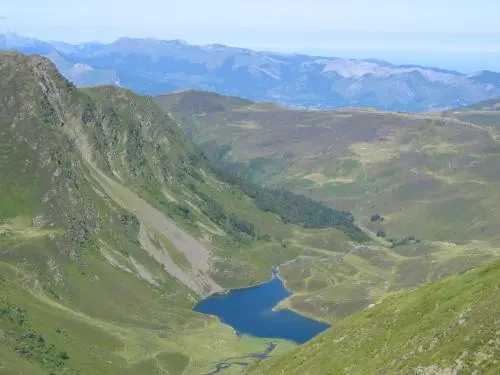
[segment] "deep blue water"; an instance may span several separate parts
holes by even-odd
[[[223,322],[231,326],[240,334],[244,334],[266,338],[280,338],[294,341],[300,344],[309,340],[329,327],[330,325],[307,318],[287,309],[283,309],[276,312],[271,311],[277,304],[291,294],[284,286],[281,280],[276,277],[266,283],[258,286],[243,289],[233,290],[226,294],[215,294],[199,302],[193,309],[198,312],[217,316]]]

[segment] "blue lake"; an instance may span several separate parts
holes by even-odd
[[[279,302],[291,295],[279,278],[275,277],[268,282],[254,287],[233,290],[225,294],[215,294],[199,302],[193,309],[198,312],[217,316],[222,322],[231,326],[240,334],[244,334],[266,338],[277,338],[291,340],[300,344],[306,342],[331,326],[327,324],[310,319],[285,308],[275,312],[271,311]]]

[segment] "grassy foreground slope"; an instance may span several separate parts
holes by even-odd
[[[486,241],[493,247],[499,238],[500,213],[496,208],[500,205],[499,178],[499,113],[483,110],[423,114],[397,113],[363,110],[340,110],[336,111],[296,110],[265,103],[256,103],[241,99],[224,97],[211,93],[187,91],[157,98],[157,102],[177,120],[185,131],[214,160],[225,163],[232,162],[232,166],[258,182],[286,188],[353,212],[361,225],[375,232],[380,230],[396,242],[408,237],[414,237],[428,241],[466,243],[472,240]],[[371,217],[378,213],[384,221],[371,221]]]
[[[292,375],[389,374],[500,374],[500,268],[499,261],[480,268],[427,285],[410,292],[402,293],[389,297],[374,307],[346,318],[310,342],[288,354],[261,362],[248,372],[252,375],[273,375],[288,374]]]

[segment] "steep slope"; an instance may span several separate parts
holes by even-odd
[[[500,307],[498,303],[500,296],[500,262],[422,287],[414,291],[390,297],[374,307],[345,319],[312,341],[286,355],[262,362],[248,372],[253,375],[296,374],[322,375],[359,374],[466,374],[498,374],[500,370]]]
[[[142,94],[156,95],[179,89],[192,88],[215,91],[223,94],[243,96],[255,100],[267,100],[295,106],[326,108],[355,107],[373,107],[386,110],[411,111],[421,111],[463,106],[500,95],[500,86],[497,73],[483,72],[471,76],[441,69],[409,65],[400,66],[377,60],[360,60],[255,51],[219,45],[195,46],[179,40],[167,41],[151,39],[122,38],[110,44],[90,43],[75,46],[59,42],[47,43],[11,35],[0,39],[0,48],[13,48],[23,52],[48,55],[62,70],[66,77],[84,86],[100,83],[116,83]]]
[[[92,176],[86,164],[93,163],[110,172],[112,165],[103,150],[109,138],[100,124],[110,131],[113,117],[117,122],[123,119],[111,113],[112,107],[98,108],[98,104],[63,80],[48,61],[40,58],[28,58],[15,54],[2,54],[0,59],[1,81],[1,146],[0,219],[0,264],[2,279],[0,294],[2,336],[0,365],[4,374],[79,373],[135,374],[139,372],[162,373],[180,373],[187,367],[204,366],[191,357],[190,339],[204,346],[201,335],[209,340],[232,340],[233,332],[214,325],[212,320],[190,313],[193,295],[178,279],[141,249],[138,238],[142,224],[138,217],[115,202],[115,195],[107,195],[101,185]],[[93,122],[97,116],[108,116],[109,121]],[[168,253],[157,244],[156,251]],[[187,335],[180,335],[178,329],[184,329]]]
[[[266,346],[264,340],[236,336],[232,330],[212,318],[191,312],[192,305],[202,296],[225,288],[243,286],[266,281],[273,265],[294,259],[304,251],[300,241],[329,239],[334,247],[348,246],[349,238],[338,229],[309,230],[284,222],[278,215],[258,208],[255,199],[248,196],[236,185],[232,185],[196,151],[171,119],[149,99],[112,86],[80,91],[63,78],[47,59],[3,52],[0,56],[0,296],[0,373],[7,374],[29,373],[34,374],[138,374],[197,374],[211,371],[214,361],[263,351]],[[351,217],[346,213],[328,210],[336,217]],[[277,350],[285,350],[292,344],[280,343]]]
[[[263,103],[249,103],[236,99],[231,100],[212,93],[190,91],[156,98],[159,104],[179,122],[184,130],[212,159],[232,166],[256,181],[293,190],[353,212],[362,225],[376,232],[380,230],[396,242],[411,236],[425,240],[464,243],[474,240],[488,242],[494,247],[497,240],[500,217],[496,208],[500,202],[498,191],[498,133],[500,121],[495,113],[466,111],[429,114],[398,113],[356,110],[328,111],[294,110]],[[377,213],[383,220],[372,220]]]

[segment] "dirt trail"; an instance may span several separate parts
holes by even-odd
[[[186,285],[197,294],[202,295],[218,292],[223,290],[209,275],[211,253],[209,249],[184,231],[162,213],[127,188],[107,176],[94,166],[90,165],[92,175],[111,198],[124,208],[131,211],[137,216],[141,223],[139,239],[144,249],[166,268],[168,273]],[[185,271],[176,264],[167,252],[157,248],[152,242],[147,232],[148,227],[166,236],[175,247],[184,254],[191,267],[191,271]]]

